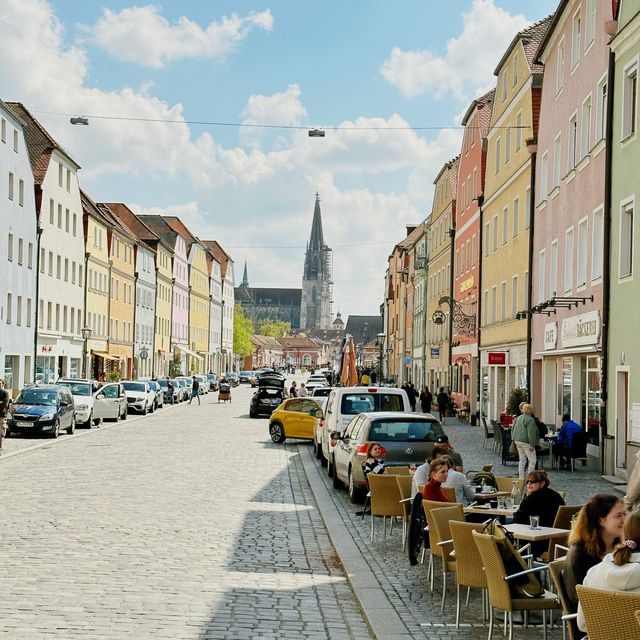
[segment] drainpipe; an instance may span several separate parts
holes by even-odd
[[[152,361],[152,377],[158,377],[158,368],[159,362],[157,357],[156,340],[157,325],[158,321],[157,304],[158,280],[159,268],[155,266],[155,280],[154,303],[154,316],[152,340],[152,352],[153,356]]]
[[[531,156],[530,198],[529,210],[530,210],[528,247],[528,269],[527,300],[531,306],[533,287],[533,261],[534,239],[535,213],[535,195],[536,173],[537,138],[532,138],[527,141],[527,149]],[[526,363],[527,387],[527,393],[529,401],[531,401],[532,343],[532,314],[527,312]]]
[[[35,292],[34,333],[33,360],[32,366],[33,374],[32,382],[36,383],[37,364],[36,366],[37,354],[38,330],[39,320],[39,301],[40,273],[40,260],[41,238],[43,230],[39,221],[39,216],[36,216],[36,281]]]
[[[484,228],[483,214],[484,194],[480,193],[477,197],[477,202],[479,210],[479,222],[478,245],[478,286],[476,328],[477,334],[477,388],[476,409],[478,418],[476,425],[481,426],[482,408],[481,400],[482,394],[482,380],[481,341],[482,296],[482,272],[483,250],[483,226]]]
[[[137,290],[137,286],[139,277],[139,272],[135,270],[134,275],[134,310],[133,325],[132,348],[133,379],[137,379],[140,375],[140,369],[142,365],[142,361],[139,357],[140,365],[139,367],[137,363],[135,351],[136,339],[137,306],[140,297]],[[138,351],[140,351],[139,347]]]
[[[83,327],[79,327],[78,330],[87,326],[87,307],[88,273],[88,262],[91,255],[90,252],[85,252],[84,279],[84,299],[83,322]],[[87,379],[91,379],[90,367],[87,366],[87,359],[91,362],[90,356],[86,349],[86,343],[85,345],[85,352],[83,355],[84,360],[82,364],[82,370],[87,374]]]
[[[601,440],[600,444],[601,472],[604,476],[605,470],[604,445],[605,437],[609,440],[608,432],[607,411],[608,404],[609,330],[611,279],[610,250],[612,193],[611,183],[612,169],[613,139],[613,116],[615,72],[615,53],[610,51],[609,56],[607,87],[605,169],[603,239],[603,316],[601,370],[601,401],[602,405],[600,430]],[[615,446],[616,433],[611,439]]]
[[[112,288],[112,274],[113,260],[108,260],[108,294],[107,317],[107,334],[108,338],[107,345],[107,352],[111,351],[110,350],[111,336],[112,325],[111,327],[111,301],[113,293]],[[109,364],[110,368],[113,365]],[[108,362],[112,362],[111,360]]]
[[[456,234],[455,221],[455,208],[452,208],[452,223],[449,230],[450,242],[450,271],[449,294],[449,311],[448,362],[448,390],[452,391],[453,373],[452,369],[453,339],[454,293],[454,284],[455,274],[454,270],[455,262],[455,238]]]

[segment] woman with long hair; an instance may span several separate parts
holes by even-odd
[[[385,467],[382,457],[382,449],[379,443],[375,442],[372,442],[368,445],[365,460],[363,463],[363,471],[366,478],[370,473],[379,474],[384,473]]]
[[[440,487],[446,482],[450,464],[450,460],[446,457],[442,457],[432,460],[429,466],[429,471],[428,480],[423,489],[423,499],[442,502],[452,502]]]
[[[607,553],[611,553],[616,545],[620,542],[626,517],[626,512],[622,500],[613,494],[595,494],[580,511],[569,537],[570,548],[566,558],[564,577],[567,593],[575,612],[578,602],[575,586],[583,583],[589,569],[598,564]]]
[[[622,540],[615,547],[612,553],[607,554],[600,563],[589,569],[583,583],[585,586],[609,590],[640,593],[640,510],[636,510],[628,516],[624,524]],[[582,631],[587,631],[583,612],[579,604],[577,624]]]

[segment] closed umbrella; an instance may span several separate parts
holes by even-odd
[[[341,376],[341,382],[343,386],[353,386],[357,385],[358,379],[356,364],[356,358],[355,345],[352,336],[348,335],[345,338],[345,342],[343,348],[343,356]]]

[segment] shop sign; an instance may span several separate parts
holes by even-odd
[[[562,346],[563,348],[597,344],[600,336],[601,325],[599,309],[569,318],[564,319],[562,325]]]
[[[506,365],[506,352],[488,352],[488,365]]]
[[[430,350],[431,358],[434,359],[438,359],[440,356],[440,348],[431,348]]]
[[[555,349],[557,345],[557,322],[551,322],[545,324],[544,337],[544,349],[546,350]]]
[[[461,294],[473,288],[475,283],[475,279],[474,276],[471,276],[459,284],[461,285],[460,286],[459,288]]]

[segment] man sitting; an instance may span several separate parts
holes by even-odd
[[[582,431],[582,427],[571,419],[569,414],[562,415],[562,426],[558,433],[557,440],[553,447],[553,452],[555,457],[560,459],[559,469],[570,469],[570,460],[573,438],[574,434]]]
[[[453,463],[453,470],[463,473],[463,461],[461,456],[454,448],[450,443],[447,435],[442,435],[437,438],[437,446],[446,450],[446,454],[450,457]]]

